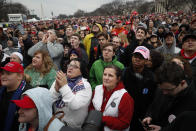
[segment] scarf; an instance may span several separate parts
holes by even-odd
[[[78,76],[78,77],[70,79],[71,78],[67,78],[68,82],[68,85],[71,89],[74,94],[78,91],[83,90],[81,89],[85,89],[84,85],[82,81],[82,76]],[[62,108],[65,107],[66,103],[62,100],[62,96],[61,94],[58,98],[58,99],[55,104],[56,104],[57,109],[58,108]]]
[[[181,53],[181,56],[185,59],[191,60],[192,59],[195,57],[196,57],[196,52],[191,56],[189,57],[185,56],[184,51],[184,50],[183,48],[180,53]]]
[[[77,93],[76,92],[86,88],[84,86],[84,85],[82,81],[82,76],[78,76],[80,77],[73,78],[69,79],[71,78],[68,78],[68,85],[71,89],[73,93]]]
[[[10,131],[11,129],[15,114],[16,110],[16,105],[14,103],[10,102],[9,104],[8,111],[5,121],[5,126],[3,131]],[[11,100],[16,100],[20,99],[20,97],[24,88],[26,84],[27,83],[23,80],[20,84],[18,88],[16,90],[12,96]],[[0,88],[0,100],[1,102],[2,96],[4,91],[6,91],[6,87],[4,86]]]

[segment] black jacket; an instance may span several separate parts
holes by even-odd
[[[32,57],[28,55],[28,52],[29,48],[30,48],[34,45],[30,38],[25,39],[27,40],[23,40],[24,45],[24,49],[22,51],[23,56],[23,60],[24,68],[25,68],[30,64],[31,64],[32,61]]]
[[[165,128],[164,128],[160,131],[196,131],[195,121],[196,119],[196,111],[186,111],[182,113],[181,113],[174,121]]]
[[[4,91],[4,92],[1,97],[0,106],[1,107],[0,114],[0,131],[3,131],[4,125],[5,127],[5,122],[6,116],[8,112],[9,103],[11,102],[10,100],[15,91],[14,91],[7,93],[7,91]],[[13,124],[9,126],[11,126],[11,131],[18,131],[19,127],[18,117],[18,113],[16,112],[14,117]],[[22,92],[23,93],[27,90],[32,88],[32,86],[28,84],[26,84],[25,87]],[[19,108],[17,106],[17,112]]]
[[[138,78],[134,72],[132,66],[127,67],[129,68],[125,68],[123,75],[123,82],[127,91],[131,95],[134,100],[134,114],[131,122],[130,129],[130,130],[137,131],[143,131],[143,126],[142,128],[140,121],[139,123],[139,119],[143,119],[145,115],[149,105],[152,103],[154,96],[154,95],[156,88],[156,84],[154,81],[154,76],[152,72],[149,69],[145,68],[141,74],[143,78]]]
[[[139,46],[144,46],[149,49],[153,49],[153,46],[148,44],[145,42],[144,41],[141,45],[137,42],[139,41],[134,41],[136,42],[133,42],[125,48],[124,53],[120,55],[119,59],[121,63],[123,63],[125,67],[128,67],[130,65],[132,54],[138,45]]]
[[[196,58],[192,61],[191,65],[192,71],[192,77],[194,81],[195,84],[196,82]],[[196,87],[195,88],[196,90]]]
[[[165,95],[164,95],[160,89],[157,89],[156,95],[154,100],[152,104],[149,108],[147,114],[147,116],[151,116],[152,120],[152,124],[158,125],[164,128],[165,127],[169,125],[169,118],[171,118],[173,116],[177,118],[182,112],[187,111],[196,111],[196,94],[194,82],[191,82],[188,87],[179,93],[177,96],[173,97]]]
[[[92,37],[91,40],[90,56],[89,59],[89,66],[87,67],[91,68],[92,64],[102,56],[102,52],[100,46],[98,42],[98,39],[96,37]]]

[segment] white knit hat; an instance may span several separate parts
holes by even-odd
[[[17,52],[13,52],[11,55],[13,54],[18,56],[19,57],[22,62],[23,60],[23,55],[21,53]]]

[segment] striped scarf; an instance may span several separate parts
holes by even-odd
[[[73,93],[77,93],[76,92],[81,90],[85,88],[82,80],[82,76],[78,76],[80,77],[72,78],[73,79],[68,78],[68,85],[71,89]]]

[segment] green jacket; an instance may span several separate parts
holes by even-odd
[[[107,62],[109,63],[104,62],[100,57],[100,59],[95,61],[92,66],[90,70],[89,79],[92,89],[94,90],[96,86],[102,84],[102,80],[104,68],[108,65],[112,65],[111,64],[118,66],[120,69],[124,69],[124,65],[118,61],[116,57],[115,57],[112,62]]]
[[[57,71],[53,68],[52,68],[49,73],[48,73],[43,76],[41,76],[41,74],[34,69],[28,70],[23,71],[26,73],[24,74],[28,74],[31,78],[31,82],[30,85],[32,85],[34,87],[41,85],[47,85],[49,89],[55,80],[56,72]]]

